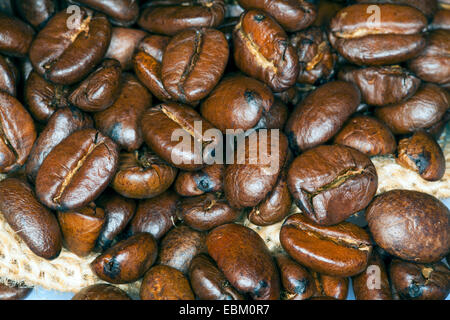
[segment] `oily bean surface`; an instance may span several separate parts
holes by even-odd
[[[119,288],[108,284],[96,284],[82,289],[73,296],[71,300],[131,300],[131,299],[126,292]]]
[[[0,301],[15,300],[20,300],[24,299],[30,294],[33,289],[32,288],[20,287],[14,285],[4,284],[0,284]]]

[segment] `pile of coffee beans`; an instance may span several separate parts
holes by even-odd
[[[140,298],[155,300],[182,299],[316,299],[346,299],[351,278],[356,299],[443,299],[450,293],[450,210],[432,195],[409,190],[393,190],[377,196],[378,174],[370,156],[393,156],[400,165],[417,173],[420,180],[439,181],[445,173],[445,157],[437,141],[450,118],[450,2],[446,0],[359,0],[355,1],[251,0],[39,0],[2,0],[0,11],[0,172],[7,176],[0,183],[0,213],[35,255],[49,260],[57,259],[63,247],[80,257],[96,255],[90,266],[100,283],[80,290],[74,300],[130,299],[129,295],[114,285],[141,281]],[[246,226],[246,221],[261,227],[283,222],[279,235],[281,249],[271,252],[259,234]],[[23,299],[30,289],[0,284],[0,299]],[[364,212],[367,225],[352,224],[352,215]],[[302,213],[291,213],[294,204]]]

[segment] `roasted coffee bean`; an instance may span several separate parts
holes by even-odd
[[[174,226],[177,219],[176,216],[176,206],[178,197],[174,192],[168,191],[154,198],[140,201],[138,205],[136,213],[130,224],[130,230],[133,235],[140,232],[147,232],[153,235],[156,239],[160,239],[164,235]]]
[[[131,300],[127,293],[121,289],[112,285],[100,283],[84,288],[77,293],[72,297],[72,300]]]
[[[410,99],[396,104],[375,109],[375,115],[380,119],[387,124],[394,134],[406,134],[430,127],[440,121],[449,108],[450,102],[449,103],[450,96],[445,90],[434,84],[424,84]]]
[[[205,132],[214,127],[194,110],[188,106],[169,102],[147,109],[141,120],[142,130],[146,144],[158,155],[168,163],[178,168],[191,171],[200,169],[214,161],[214,152],[215,147],[220,145],[221,141],[221,137],[205,135]],[[203,150],[198,150],[194,140],[201,143]]]
[[[128,151],[133,151],[139,149],[143,142],[140,120],[146,109],[150,107],[152,102],[152,96],[142,84],[131,74],[123,74],[122,81],[122,88],[119,97],[110,107],[103,111],[96,113],[94,116],[96,127],[99,131],[108,136],[122,148]]]
[[[390,104],[399,103],[404,100],[409,98],[416,92],[420,85],[421,81],[416,76],[406,69],[397,65],[395,66],[384,66],[360,68],[349,66],[342,68],[337,77],[342,80],[354,83],[360,90],[363,102],[376,106],[382,106]]]
[[[26,298],[31,292],[34,289],[25,287],[20,287],[15,285],[3,284],[0,283],[0,301],[9,300],[22,300]]]
[[[344,123],[356,110],[360,102],[360,95],[359,91],[355,85],[341,81],[333,81],[321,86],[308,95],[304,100],[299,103],[289,118],[285,130],[289,140],[290,145],[293,150],[298,152],[303,151],[324,143],[330,139],[340,130]]]
[[[415,57],[425,47],[426,41],[422,33],[427,25],[427,19],[421,12],[413,7],[390,4],[378,4],[374,15],[374,9],[371,4],[355,4],[340,10],[331,22],[329,38],[332,45],[344,58],[355,64],[362,65],[384,65],[400,63]]]
[[[365,208],[370,202],[377,191],[378,181],[376,168],[368,157],[360,152],[351,148],[337,145],[327,146],[323,145],[312,149],[297,157],[290,166],[288,174],[288,187],[296,203],[308,218],[321,225],[332,225],[343,221],[353,214]]]
[[[15,70],[16,68],[9,58],[7,58],[0,55],[0,90],[5,92],[13,96],[16,96],[18,79]]]
[[[119,96],[121,87],[120,84],[121,68],[120,64],[117,60],[107,59],[102,62],[103,63],[82,82],[78,86],[70,95],[68,99],[72,104],[85,111],[90,112],[96,112],[104,110],[111,106]]]
[[[436,181],[441,179],[444,175],[446,166],[444,154],[442,150],[433,137],[423,132],[417,132],[410,138],[406,138],[399,141],[396,162],[407,168],[415,171],[420,174],[421,177],[429,181]]]
[[[157,35],[150,35],[142,40],[138,46],[137,51],[133,59],[133,63],[135,74],[139,79],[159,100],[164,101],[172,100],[171,95],[166,90],[162,82],[161,67],[164,51],[170,41],[169,37]]]
[[[202,231],[206,231],[227,223],[235,222],[241,215],[241,211],[233,208],[226,202],[226,200],[212,193],[205,194],[195,197],[181,198],[178,207],[178,217],[193,229]]]
[[[264,113],[268,113],[274,102],[274,98],[272,93],[266,85],[258,80],[241,75],[235,75],[223,79],[201,105],[201,113],[203,117],[224,133],[229,129],[237,129],[248,130],[256,126],[262,117]]]
[[[206,240],[209,255],[213,258],[232,286],[242,293],[247,293],[255,300],[270,300],[279,299],[280,295],[280,285],[278,272],[274,261],[262,238],[254,231],[241,225],[235,224],[226,224],[216,228],[209,233]]]
[[[390,268],[390,277],[393,285],[401,298],[415,300],[444,300],[450,292],[450,270],[444,263],[440,262],[432,264],[418,264],[402,261],[398,259],[394,259],[391,263]]]
[[[119,168],[112,182],[112,186],[116,192],[128,198],[141,199],[152,198],[164,192],[171,186],[177,175],[177,169],[169,165],[155,154],[146,148],[143,148],[132,153],[124,152],[120,154],[119,163]]]
[[[425,49],[415,58],[408,63],[409,68],[420,78],[424,81],[430,82],[443,85],[450,83],[450,60],[449,56],[450,48],[450,30],[437,30],[431,32],[428,36],[427,45]]]
[[[369,236],[363,229],[353,224],[347,222],[343,222],[337,225],[327,227],[318,225],[300,214],[294,214],[285,221],[280,232],[280,241],[282,246],[291,257],[299,263],[317,272],[336,277],[346,277],[356,275],[366,269],[368,261],[372,248]]]
[[[189,171],[180,171],[174,184],[174,189],[179,195],[187,197],[201,195],[205,193],[212,192],[223,192],[223,178],[225,170],[225,166],[222,164],[213,164],[204,168],[200,170],[191,172]]]
[[[46,126],[40,134],[32,148],[26,164],[26,172],[28,179],[33,183],[36,179],[37,174],[43,162],[48,155],[56,146],[73,133],[79,130],[93,127],[93,123],[92,118],[74,107],[65,107],[57,110],[50,118]]]
[[[84,8],[80,8],[80,17],[79,21],[73,21],[72,14],[65,10],[60,12],[53,16],[47,24],[37,35],[30,49],[29,57],[36,71],[48,80],[55,83],[68,85],[78,82],[87,76],[91,71],[103,58],[108,48],[111,36],[111,26],[106,17],[102,14],[95,13]]]
[[[19,15],[26,21],[31,25],[36,28],[40,28],[56,13],[58,6],[57,1],[53,0],[15,0],[15,7]]]
[[[369,116],[356,116],[351,118],[339,133],[334,137],[334,143],[351,147],[369,156],[385,155],[394,153],[396,149],[396,141],[394,136],[387,126],[377,119]]]
[[[333,0],[322,0],[318,2],[317,7],[317,13],[316,18],[313,23],[313,26],[319,27],[323,27],[328,28],[331,20],[336,14],[336,13],[344,7],[344,4],[340,3],[341,2],[336,2]]]
[[[275,98],[274,102],[267,113],[263,110],[262,116],[259,121],[253,129],[277,129],[282,130],[288,118],[289,114],[289,110],[285,103],[279,98]]]
[[[264,82],[273,90],[277,92],[283,91],[294,85],[298,75],[299,70],[298,57],[295,49],[289,42],[288,36],[278,23],[268,14],[260,10],[249,10],[242,15],[233,33],[234,59],[237,66],[240,70],[254,78]]]
[[[105,222],[105,213],[103,209],[99,208],[94,205],[91,205],[78,210],[66,212],[58,212],[57,217],[62,233],[65,247],[70,251],[81,257],[87,256],[94,249],[97,239],[99,236]]]
[[[437,1],[435,0],[356,0],[356,2],[361,3],[367,3],[376,4],[389,3],[401,5],[405,5],[414,7],[419,10],[425,15],[429,18],[433,17],[433,16],[437,9]]]
[[[435,15],[433,20],[431,24],[429,25],[429,29],[434,30],[442,29],[445,30],[450,30],[450,10],[439,10]]]
[[[106,58],[115,59],[119,61],[123,70],[129,70],[133,68],[133,64],[132,61],[134,52],[138,45],[141,41],[147,34],[146,32],[138,29],[116,27],[112,29],[112,32],[110,44],[105,56]]]
[[[75,2],[101,12],[107,15],[110,19],[113,24],[121,26],[129,26],[135,23],[139,16],[139,1],[133,0],[76,0],[70,2]]]
[[[31,71],[25,83],[24,99],[31,113],[36,120],[42,122],[47,122],[52,115],[57,109],[69,106],[69,102],[67,98],[69,94],[69,88],[65,86],[52,83],[46,80],[34,71]]]
[[[437,140],[441,137],[442,134],[445,129],[446,125],[450,119],[450,109],[448,109],[441,120],[433,125],[423,130],[427,133],[433,137]]]
[[[370,230],[376,243],[389,253],[402,259],[422,263],[429,263],[437,261],[443,258],[450,251],[450,211],[443,203],[431,195],[415,191],[403,190],[391,190],[375,198],[366,211],[366,218],[369,224]]]
[[[313,271],[312,274],[314,281],[316,291],[315,295],[321,297],[325,296],[334,298],[338,300],[346,300],[348,293],[349,282],[348,278],[336,277],[318,273]]]
[[[13,230],[18,234],[35,255],[49,260],[54,259],[60,254],[62,241],[60,229],[57,220],[54,215],[37,200],[32,188],[24,181],[14,178],[8,178],[0,182],[0,212],[2,212],[6,220]]]
[[[38,172],[36,180],[36,193],[40,201],[48,207],[60,211],[67,211],[81,208],[93,201],[104,191],[113,177],[118,165],[118,148],[114,142],[97,131],[93,129],[84,129],[74,133],[64,140],[51,151],[43,162]]]
[[[0,13],[0,53],[5,55],[23,58],[27,55],[30,49],[31,44],[33,40],[34,32],[33,28],[19,19],[12,16],[9,16],[1,12]]]
[[[130,283],[135,281],[142,277],[145,273],[153,264],[157,257],[158,249],[157,244],[153,236],[147,233],[141,233],[119,242],[99,256],[91,263],[91,269],[99,278],[105,281],[116,284],[126,283]]]
[[[200,254],[192,260],[189,270],[189,277],[192,288],[198,298],[202,300],[244,300],[244,297],[234,288],[232,286],[221,271],[217,267],[212,259],[204,254]]]
[[[224,0],[191,0],[183,2],[176,0],[162,0],[149,3],[148,7],[143,10],[138,21],[140,27],[153,33],[168,35],[174,35],[189,28],[196,27],[216,27],[220,25],[224,19],[225,13],[225,7]]]
[[[310,273],[302,266],[283,253],[276,256],[277,264],[280,271],[281,281],[283,288],[281,298],[284,300],[304,300],[310,298],[316,292],[314,280]]]
[[[336,54],[331,51],[331,47],[328,41],[326,33],[320,27],[313,27],[306,30],[295,33],[290,36],[290,42],[297,51],[299,62],[299,72],[297,80],[298,83],[314,84],[323,82],[329,80],[334,74],[334,69],[337,58]]]
[[[157,265],[150,269],[145,275],[140,288],[140,298],[143,300],[194,300],[194,296],[188,280],[183,274],[183,273],[174,268],[163,265]]]
[[[358,275],[353,277],[352,280],[353,289],[356,300],[392,300],[392,296],[387,272],[383,260],[379,253],[374,250],[369,259],[368,265],[366,270]]]
[[[241,154],[241,156],[236,155],[233,164],[229,164],[226,168],[224,179],[224,189],[226,197],[230,205],[238,209],[255,206],[262,202],[270,193],[277,184],[278,177],[286,161],[288,150],[288,143],[284,134],[278,131],[256,131],[245,138],[243,145],[239,147],[241,150],[237,150],[237,154]],[[246,149],[242,150],[242,146]],[[265,153],[262,156],[261,152]]]
[[[0,91],[0,173],[7,173],[17,169],[23,165],[31,151],[36,138],[36,133],[35,126],[31,117],[27,111],[17,99],[5,92]]]
[[[167,91],[174,99],[183,103],[194,103],[206,97],[218,83],[223,74],[228,61],[229,52],[228,43],[225,38],[224,34],[217,30],[205,28],[189,29],[181,32],[172,38],[165,49],[161,67],[161,74],[164,87]]]

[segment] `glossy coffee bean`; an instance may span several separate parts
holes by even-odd
[[[312,273],[316,290],[315,296],[324,297],[331,297],[338,300],[344,300],[347,298],[348,294],[349,281],[348,278],[336,277],[318,273],[313,271]]]
[[[183,103],[194,103],[206,97],[218,83],[224,72],[228,60],[229,52],[228,43],[223,33],[214,29],[202,28],[197,29],[189,29],[181,32],[172,38],[165,49],[161,67],[161,74],[164,87],[167,91],[174,99]]]
[[[119,61],[123,70],[128,70],[132,69],[133,65],[132,63],[133,55],[138,45],[141,41],[147,34],[145,31],[137,29],[129,28],[118,27],[114,27],[112,30],[111,40],[107,51],[105,57],[107,58],[114,59]]]
[[[378,245],[389,253],[402,259],[422,263],[429,263],[437,261],[441,259],[447,254],[450,249],[450,213],[448,208],[444,204],[434,197],[430,195],[416,191],[400,190],[392,190],[376,197],[366,211],[366,218],[369,224],[370,230],[375,241]]]
[[[327,227],[318,225],[300,214],[294,214],[284,222],[280,232],[280,241],[282,246],[291,257],[299,263],[317,272],[336,277],[345,277],[358,274],[366,268],[372,248],[369,236],[363,229],[351,223],[345,222],[332,226]]]
[[[378,184],[377,172],[369,157],[351,148],[337,145],[327,146],[323,145],[312,149],[297,157],[290,166],[288,174],[288,186],[294,200],[308,218],[321,225],[332,225],[343,221],[353,214],[363,209],[370,203],[376,192]]]
[[[80,11],[81,17],[78,21],[71,17],[73,14],[65,10],[60,12],[53,16],[47,24],[37,35],[31,46],[29,57],[36,71],[48,80],[55,83],[68,85],[78,82],[87,76],[97,64],[101,61],[107,50],[111,36],[111,26],[106,17],[102,14],[95,13],[82,7]]]
[[[419,10],[425,15],[429,18],[433,17],[434,13],[436,12],[437,6],[437,1],[435,0],[356,0],[356,2],[363,3],[370,3],[374,4],[385,3],[390,3],[394,4],[411,6]]]
[[[60,229],[57,220],[54,215],[37,200],[33,191],[30,185],[23,181],[15,178],[8,178],[0,182],[0,209],[9,225],[18,234],[35,255],[49,260],[57,258],[61,250],[62,241]]]
[[[391,262],[389,273],[394,287],[402,299],[421,300],[444,300],[450,292],[450,270],[444,263],[440,262],[432,264],[417,264],[396,259]]]
[[[394,153],[396,149],[396,141],[394,136],[388,127],[382,122],[375,118],[367,116],[356,116],[351,118],[338,134],[334,137],[334,143],[346,146],[351,147],[369,156],[385,155]]]
[[[254,231],[241,225],[235,224],[227,224],[216,228],[209,233],[206,240],[209,255],[213,258],[232,286],[242,293],[247,293],[255,300],[268,300],[279,299],[280,291],[279,275],[272,257],[262,238]]]
[[[193,293],[188,280],[183,274],[183,273],[174,268],[163,265],[158,265],[151,268],[145,275],[140,288],[140,298],[143,300],[194,300],[194,293]]]
[[[229,205],[223,197],[220,197],[213,193],[209,193],[195,197],[181,198],[178,205],[178,212],[177,214],[180,220],[181,220],[195,230],[206,231],[227,223],[235,222],[241,215],[241,211],[233,208]]]
[[[440,121],[449,108],[450,103],[449,101],[450,97],[445,90],[434,84],[424,84],[410,99],[396,104],[375,109],[375,115],[381,120],[387,124],[394,134],[406,134],[430,127]]]
[[[77,293],[73,296],[71,300],[131,300],[127,293],[121,289],[112,285],[100,283],[101,284],[96,284],[82,289]]]
[[[173,227],[174,227],[177,220],[176,213],[176,206],[178,198],[178,195],[170,191],[166,191],[166,192],[152,199],[141,200],[138,205],[136,213],[130,224],[130,230],[133,235],[140,232],[146,232],[151,234],[158,240],[163,236]]]
[[[308,95],[304,100],[299,103],[289,118],[285,128],[291,148],[296,151],[304,151],[313,147],[324,143],[330,139],[340,130],[344,123],[356,110],[360,102],[360,95],[359,91],[355,85],[341,81],[333,81],[321,86]]]
[[[438,10],[434,17],[432,22],[429,26],[429,29],[434,30],[442,29],[445,30],[450,30],[450,10],[440,9],[442,10]]]
[[[0,282],[0,301],[11,300],[22,300],[26,298],[31,292],[33,290],[32,288],[20,287],[13,285],[5,284],[1,284]]]
[[[296,51],[290,43],[287,35],[280,25],[268,14],[263,11],[253,9],[244,13],[241,17],[239,22],[236,26],[233,33],[234,59],[238,68],[245,73],[265,83],[273,90],[277,92],[286,90],[294,84],[297,78],[299,70],[298,57]]]
[[[15,71],[15,67],[11,60],[1,55],[0,56],[0,90],[5,92],[13,96],[16,96],[18,79]]]
[[[47,124],[37,139],[31,151],[25,168],[28,179],[32,182],[35,181],[40,167],[47,156],[56,146],[73,133],[79,130],[93,127],[93,121],[91,117],[77,109],[73,107],[65,107],[57,110],[50,118]]]
[[[444,155],[442,150],[433,137],[423,132],[417,132],[411,137],[400,140],[397,152],[396,162],[407,168],[415,171],[420,174],[421,177],[429,181],[436,181],[441,179],[445,172],[446,164]]]
[[[285,124],[288,118],[289,114],[289,110],[286,104],[281,99],[276,97],[273,103],[268,112],[263,111],[262,116],[259,121],[253,129],[276,129],[283,130]]]
[[[158,250],[157,244],[153,236],[147,233],[141,233],[119,242],[99,256],[91,263],[91,269],[99,278],[110,283],[118,284],[123,283],[130,283],[135,281],[142,277],[148,269],[152,266],[156,259]]]
[[[105,213],[103,209],[99,208],[94,205],[91,205],[78,210],[66,212],[58,212],[57,217],[63,236],[65,247],[70,251],[81,257],[87,256],[94,249],[97,239],[99,236],[105,222]]]
[[[293,260],[287,255],[283,253],[276,256],[277,264],[280,271],[281,281],[283,287],[282,298],[284,300],[305,300],[313,296],[316,292],[314,279],[313,278],[308,270]]]
[[[87,112],[96,112],[104,110],[111,106],[119,96],[121,87],[120,84],[121,68],[120,64],[117,60],[107,59],[106,58],[98,68],[89,75],[86,79],[82,81],[70,95],[68,99],[70,103]]]
[[[36,138],[36,132],[34,123],[30,115],[18,100],[5,92],[0,91],[0,173],[7,173],[17,169],[23,165],[31,151]]]
[[[338,79],[354,83],[360,90],[363,102],[376,106],[382,106],[390,104],[399,103],[404,100],[409,98],[416,92],[420,85],[421,81],[413,73],[397,65],[395,66],[381,66],[361,68],[347,66],[341,69],[338,75]]]
[[[414,57],[425,47],[426,41],[422,33],[427,25],[427,18],[418,10],[413,7],[390,4],[378,4],[374,17],[374,9],[371,4],[356,4],[341,9],[332,20],[330,26],[330,41],[334,48],[347,60],[357,65],[386,65],[399,63]],[[379,23],[375,20],[379,17]]]
[[[16,8],[19,15],[28,23],[35,28],[41,28],[56,12],[58,8],[58,4],[56,0],[16,0],[15,8]]]
[[[200,195],[204,194],[208,192],[219,192],[223,191],[223,178],[225,170],[225,166],[222,164],[214,164],[197,171],[180,171],[175,181],[174,185],[174,189],[179,195],[187,197]]]
[[[197,297],[202,300],[244,300],[244,297],[234,288],[232,286],[221,271],[217,267],[211,258],[204,254],[200,254],[192,260],[189,270],[189,277],[192,288]]]
[[[220,25],[224,19],[225,13],[225,5],[223,0],[199,1],[194,1],[190,0],[183,3],[176,0],[163,0],[150,3],[146,8],[142,10],[138,23],[140,27],[153,33],[168,35],[174,35],[189,28],[198,27],[216,27]]]
[[[336,14],[336,13],[344,7],[344,5],[341,1],[327,0],[322,0],[318,2],[317,7],[317,13],[316,18],[314,21],[313,26],[319,27],[323,27],[328,28],[329,24],[332,19]]]
[[[9,16],[5,14],[0,12],[0,53],[5,55],[23,58],[28,54],[35,33],[32,27],[25,23],[21,20],[12,16]]]
[[[225,133],[227,129],[237,129],[248,130],[256,126],[264,114],[268,113],[274,102],[273,94],[265,84],[255,79],[241,75],[233,75],[222,80],[202,104],[200,109],[202,116],[220,130]]]
[[[76,0],[72,2],[78,3],[82,5],[106,14],[110,19],[113,24],[121,26],[129,26],[133,24],[137,21],[139,14],[139,2],[135,0]]]
[[[84,129],[74,133],[64,140],[51,151],[43,162],[38,172],[36,179],[36,193],[40,201],[50,208],[61,211],[66,211],[81,208],[93,201],[104,191],[113,177],[118,165],[118,152],[117,147],[114,142],[97,131],[93,129]]]

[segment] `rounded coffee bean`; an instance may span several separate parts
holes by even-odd
[[[126,283],[130,283],[135,281],[142,277],[145,273],[153,264],[156,261],[158,250],[157,244],[153,236],[147,233],[140,233],[118,243],[96,258],[91,264],[92,271],[101,279],[108,282],[116,284]]]
[[[401,5],[405,5],[413,7],[419,10],[425,15],[429,18],[433,17],[433,16],[437,9],[437,0],[356,0],[356,2],[363,3],[370,3],[374,4],[383,3],[389,3]]]
[[[141,41],[147,34],[145,31],[137,29],[118,27],[112,29],[111,41],[105,56],[107,58],[114,59],[119,61],[123,70],[130,70],[133,66],[132,61],[134,52],[138,45]]]
[[[441,9],[436,13],[431,24],[429,25],[429,29],[434,30],[442,29],[445,30],[450,30],[450,10]]]
[[[60,254],[62,242],[60,228],[54,215],[37,200],[32,188],[26,182],[13,178],[8,178],[0,182],[0,212],[2,212],[6,220],[11,227],[24,241],[34,254],[38,256],[49,260],[54,259]]]
[[[15,285],[4,284],[0,283],[0,301],[11,300],[20,300],[24,299],[30,294],[33,289],[31,288],[24,287],[20,287]]]
[[[3,54],[22,58],[26,57],[30,49],[33,40],[34,34],[33,28],[19,19],[12,16],[9,16],[1,12],[0,13],[0,53]]]
[[[187,197],[201,195],[208,192],[219,192],[223,191],[223,178],[225,170],[225,166],[221,164],[214,164],[197,171],[180,171],[174,184],[174,189],[179,195]]]
[[[312,273],[316,290],[315,296],[324,297],[331,297],[338,300],[346,300],[348,294],[349,282],[348,278],[336,277],[318,273],[313,271]]]
[[[51,151],[43,162],[38,172],[36,180],[36,193],[40,201],[48,207],[60,211],[66,211],[81,208],[97,198],[106,188],[116,172],[119,157],[117,147],[114,142],[97,131],[93,129],[84,129],[74,133],[64,140]]]
[[[423,263],[429,263],[437,261],[443,258],[450,251],[450,211],[444,204],[434,197],[430,195],[416,191],[402,190],[391,190],[375,198],[366,211],[366,217],[371,232],[375,241],[378,245],[389,253],[402,259]]]
[[[283,287],[282,298],[284,300],[304,300],[310,298],[316,292],[314,280],[310,273],[302,266],[283,253],[276,256],[277,265],[280,271],[281,281]]]
[[[15,8],[20,16],[31,25],[36,28],[40,28],[55,14],[58,7],[58,4],[56,0],[16,0]]]
[[[11,60],[7,58],[0,55],[0,90],[5,92],[13,96],[16,96],[17,89],[16,88],[18,80],[15,70],[15,67]]]
[[[346,277],[356,275],[366,269],[368,261],[372,248],[369,235],[361,228],[351,223],[345,222],[332,226],[321,226],[313,222],[301,214],[294,214],[284,222],[280,232],[280,241],[282,246],[291,257],[299,263],[317,272],[336,277]]]
[[[119,288],[108,284],[97,284],[84,288],[77,293],[72,297],[72,300],[131,300],[131,299],[126,292]]]
[[[139,16],[139,1],[133,0],[76,0],[75,2],[79,3],[90,8],[101,12],[105,14],[110,18],[111,22],[117,25],[124,26],[128,26],[134,24],[137,20]]]
[[[263,112],[262,116],[259,121],[253,129],[259,129],[263,128],[268,129],[277,129],[282,130],[284,127],[289,115],[289,110],[285,103],[280,98],[275,98],[274,102],[270,108],[268,112]]]

